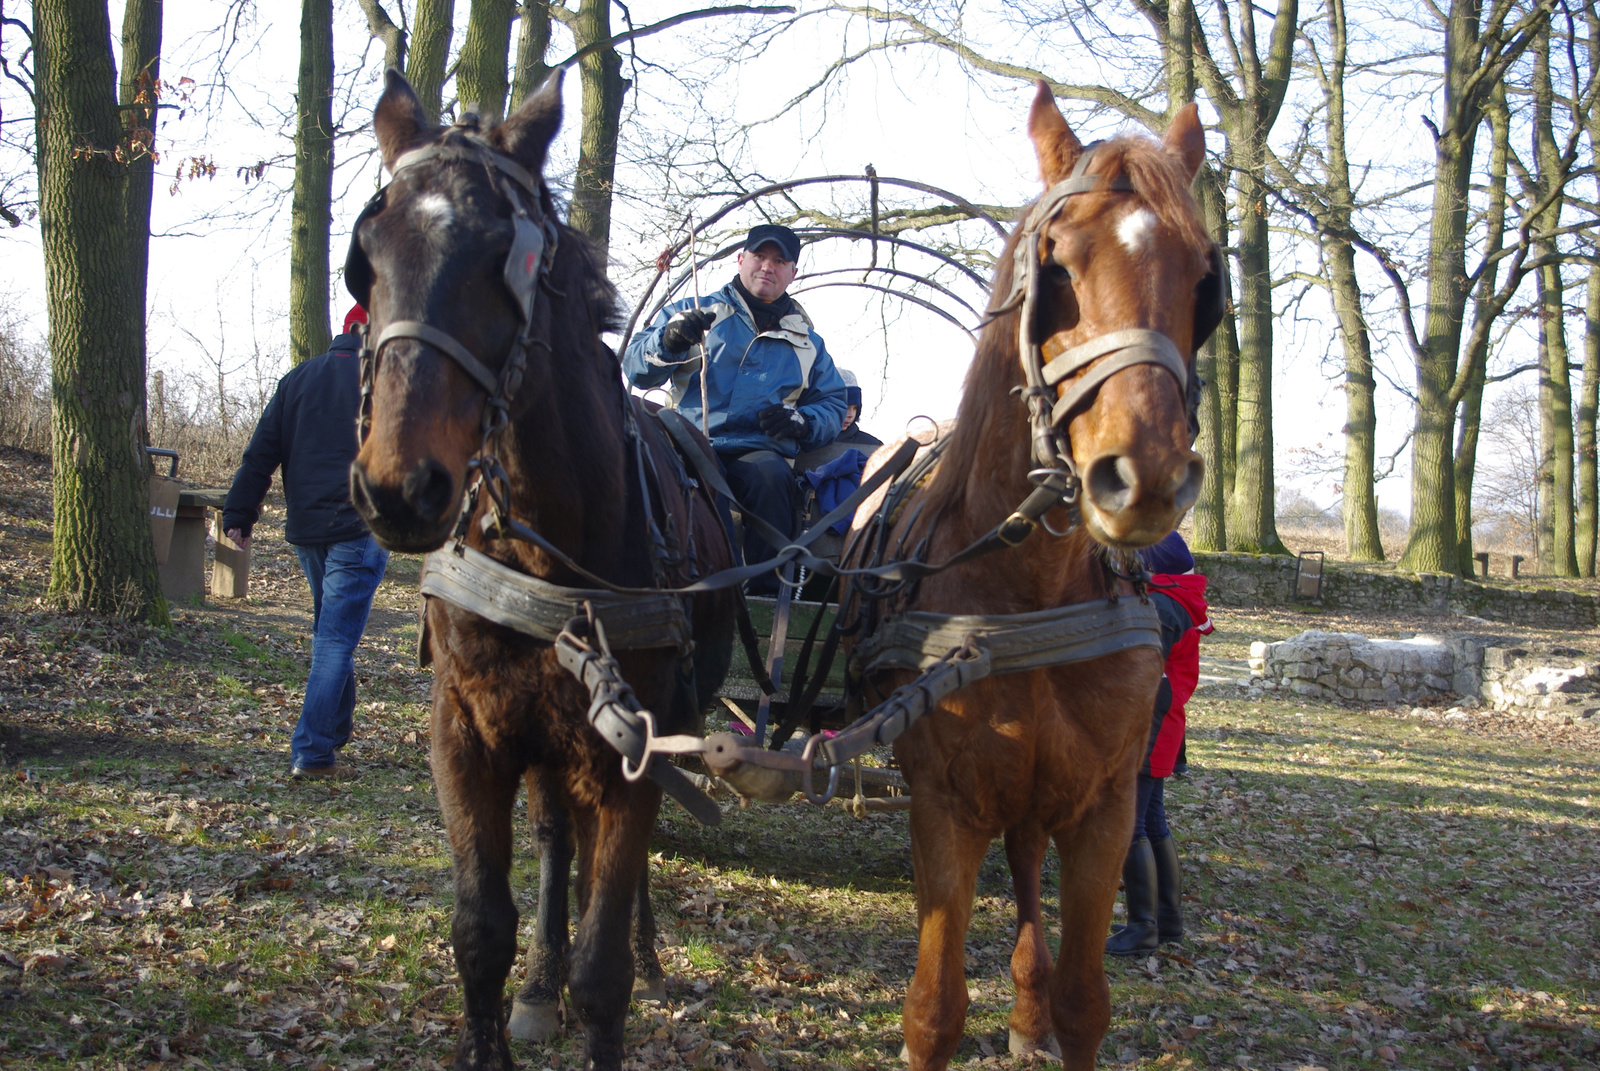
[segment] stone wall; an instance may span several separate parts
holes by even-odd
[[[1406,574],[1370,571],[1327,561],[1318,605],[1343,612],[1418,612],[1435,615],[1458,614],[1530,627],[1588,630],[1600,625],[1600,595],[1557,589],[1510,588],[1487,585],[1445,574]],[[1283,607],[1307,602],[1294,594],[1296,559],[1287,556],[1196,553],[1196,569],[1208,577],[1208,598],[1213,605],[1238,608]]]
[[[1600,663],[1577,649],[1546,645],[1514,646],[1494,636],[1419,636],[1403,640],[1370,639],[1362,635],[1309,630],[1289,640],[1250,645],[1251,686],[1287,690],[1300,696],[1334,701],[1389,704],[1461,699],[1488,704],[1498,710],[1587,718],[1600,714]]]

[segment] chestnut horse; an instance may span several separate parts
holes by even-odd
[[[556,645],[494,601],[523,578],[534,593],[605,596],[605,583],[636,589],[680,586],[732,564],[731,550],[712,503],[685,477],[662,430],[636,408],[601,332],[615,328],[615,297],[598,255],[580,234],[559,222],[541,170],[562,114],[558,75],[501,124],[481,132],[472,119],[443,130],[431,122],[406,81],[392,69],[374,117],[377,141],[392,180],[360,216],[353,238],[346,282],[368,308],[373,340],[364,355],[363,443],[352,469],[352,497],[379,539],[394,550],[433,551],[456,533],[456,546],[431,554],[425,573],[424,651],[434,666],[431,754],[433,774],[453,853],[455,902],[451,933],[465,1004],[454,1066],[461,1071],[511,1068],[504,987],[516,951],[518,915],[509,885],[514,797],[525,777],[542,847],[540,914],[517,1015],[545,1020],[521,1036],[549,1027],[562,978],[586,1033],[588,1066],[619,1069],[636,951],[656,975],[644,883],[648,843],[662,795],[657,783],[625,777],[620,755],[589,722],[590,695],[558,662]],[[723,592],[688,597],[650,596],[684,624],[676,646],[640,642],[625,650],[626,612],[602,614],[624,678],[664,732],[692,732],[729,665],[735,595]],[[434,579],[462,580],[460,561],[488,578],[475,599],[438,594]],[[575,847],[579,913],[567,968],[566,868]],[[643,934],[631,951],[630,924],[637,894]]]
[[[870,632],[876,613],[909,610],[962,615],[1017,615],[1135,594],[1125,578],[1134,551],[1164,537],[1196,500],[1203,470],[1193,442],[1187,403],[1198,394],[1192,354],[1220,317],[1219,266],[1188,189],[1205,155],[1203,133],[1193,104],[1180,112],[1162,142],[1134,135],[1084,149],[1041,84],[1028,121],[1047,194],[1011,236],[995,282],[996,307],[969,369],[955,427],[934,472],[899,508],[881,545],[924,548],[926,561],[942,562],[980,539],[1034,491],[1044,462],[1035,455],[1040,438],[1079,491],[1043,519],[1054,526],[1013,548],[972,558],[873,604],[858,588],[856,606]],[[1010,1019],[1012,1051],[1058,1046],[1066,1068],[1092,1068],[1111,1013],[1102,957],[1119,874],[1130,843],[1135,784],[1162,669],[1162,653],[1148,644],[1095,659],[989,677],[952,693],[895,742],[897,759],[911,788],[911,832],[920,939],[916,969],[903,1007],[905,1053],[913,1070],[946,1068],[962,1036],[969,995],[964,977],[965,944],[978,870],[992,839],[1003,836],[1018,905],[1019,927],[1011,965],[1017,998]],[[1045,941],[1040,898],[1042,856],[1052,839],[1060,854],[1061,943],[1054,965]],[[1070,374],[1048,390],[1031,387],[1019,357],[1019,331],[1028,312],[1040,359],[1064,364]],[[913,676],[904,670],[871,674],[869,697],[884,695]],[[1130,339],[1169,356],[1116,359],[1117,341]],[[1045,419],[1030,422],[1030,400]]]

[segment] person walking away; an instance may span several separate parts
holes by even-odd
[[[304,362],[283,376],[260,418],[225,501],[222,524],[229,539],[247,549],[274,472],[281,468],[287,511],[285,538],[295,548],[314,600],[312,656],[301,714],[290,744],[292,779],[353,777],[353,770],[337,758],[352,734],[356,689],[353,658],[367,622],[375,591],[384,574],[389,554],[377,542],[349,499],[349,471],[358,449],[357,420],[360,393],[359,354],[361,340],[353,327],[366,322],[365,310],[356,305],[327,353]]]
[[[800,494],[791,461],[802,452],[831,443],[839,432],[846,407],[846,386],[807,313],[787,292],[796,275],[801,242],[788,227],[764,224],[751,228],[738,255],[738,273],[726,286],[703,299],[687,298],[668,305],[628,344],[622,366],[631,385],[643,389],[669,384],[674,406],[697,427],[704,423],[739,506],[791,537],[795,534]],[[766,562],[777,552],[747,524],[743,548],[746,563]],[[746,585],[750,594],[773,594],[778,584],[776,573],[755,578]],[[706,398],[701,397],[700,361],[706,361]]]
[[[1149,591],[1161,619],[1163,643],[1168,649],[1164,675],[1159,687],[1145,760],[1137,780],[1136,812],[1132,844],[1124,865],[1123,878],[1127,920],[1106,941],[1106,954],[1121,956],[1141,955],[1183,937],[1179,855],[1165,814],[1164,785],[1172,770],[1186,727],[1186,705],[1199,681],[1199,639],[1212,631],[1205,595],[1206,578],[1194,572],[1194,558],[1180,535],[1176,532],[1139,554],[1150,574]]]

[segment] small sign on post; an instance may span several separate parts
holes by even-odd
[[[1324,551],[1308,551],[1298,554],[1294,592],[1297,599],[1316,600],[1320,599],[1324,560]]]

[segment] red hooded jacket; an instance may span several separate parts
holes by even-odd
[[[1165,673],[1172,691],[1171,704],[1156,733],[1149,756],[1149,776],[1157,778],[1171,776],[1186,729],[1185,705],[1197,687],[1199,676],[1199,645],[1201,636],[1213,632],[1205,596],[1207,580],[1202,574],[1158,574],[1151,576],[1151,590],[1170,597],[1186,610],[1194,624],[1171,648],[1165,667]]]

